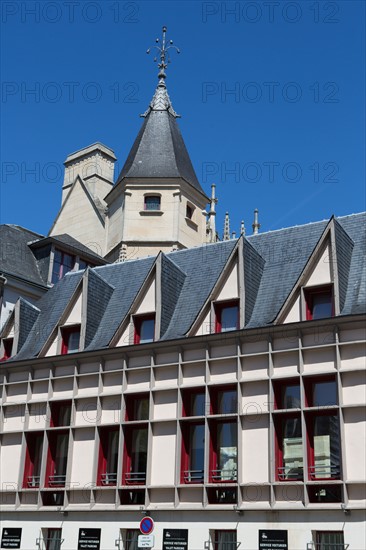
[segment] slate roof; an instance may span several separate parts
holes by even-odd
[[[71,236],[67,234],[61,234],[59,235],[54,235],[38,239],[37,241],[29,243],[30,249],[35,249],[50,243],[60,244],[63,248],[67,248],[71,254],[78,254],[86,258],[93,260],[99,264],[103,264],[108,263],[101,256],[97,254],[91,249],[87,247],[83,244]]]
[[[226,241],[166,254],[94,268],[89,273],[94,282],[88,293],[88,307],[92,312],[87,323],[93,322],[93,327],[89,331],[87,350],[106,348],[129,313],[136,297],[143,286],[157,261],[161,258],[162,307],[160,340],[169,340],[186,336],[213,290],[235,249],[244,258],[245,329],[271,325],[297,282],[329,222],[324,221],[255,235],[243,239]],[[366,274],[365,261],[366,239],[366,213],[338,218],[335,222],[335,232],[341,305],[340,315],[366,313]],[[59,321],[82,277],[82,272],[68,274],[47,294],[36,304],[41,312],[28,338],[16,359],[34,357],[44,345],[50,333]]]
[[[145,119],[117,180],[116,185],[126,178],[150,179],[155,178],[182,178],[188,183],[205,196],[206,195],[198,180],[186,147],[183,138],[176,120],[177,116],[172,107],[164,82],[160,81],[150,106],[144,115]]]
[[[0,273],[2,273],[15,276],[41,286],[46,286],[46,281],[43,280],[36,259],[28,245],[29,241],[42,238],[42,236],[17,225],[11,225],[5,224],[0,226]]]

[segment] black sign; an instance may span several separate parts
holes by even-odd
[[[101,529],[85,529],[81,528],[80,530],[79,528],[78,550],[100,550]]]
[[[288,550],[288,534],[287,530],[259,530],[259,550]]]
[[[3,528],[2,533],[1,544],[1,548],[20,549],[22,529],[20,528]]]
[[[188,550],[188,529],[164,529],[163,532],[163,547],[162,545],[163,550]]]

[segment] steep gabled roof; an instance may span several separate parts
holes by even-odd
[[[202,194],[206,196],[198,180],[186,147],[176,120],[177,116],[171,104],[166,88],[164,79],[160,79],[158,86],[148,109],[144,115],[145,119],[118,178],[116,186],[123,180],[134,178],[142,179],[161,178],[165,179],[182,178]]]
[[[54,243],[56,246],[59,245],[63,248],[67,247],[70,253],[80,255],[84,258],[91,259],[89,260],[93,261],[98,264],[103,264],[108,263],[106,260],[89,248],[71,236],[67,234],[62,234],[58,235],[54,235],[39,239],[36,241],[29,243],[29,247],[32,249],[36,249],[50,243]]]
[[[37,261],[28,245],[29,241],[33,241],[42,238],[42,235],[37,234],[17,225],[6,225],[0,225],[0,272],[18,277],[27,281],[38,285],[45,286],[48,281],[44,281],[38,268]]]

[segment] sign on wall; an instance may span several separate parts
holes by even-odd
[[[259,550],[288,550],[288,530],[259,530]]]
[[[101,529],[87,529],[79,528],[78,550],[100,550]]]
[[[154,535],[148,534],[150,535],[139,535],[138,538],[138,548],[152,548],[154,545]]]
[[[162,545],[163,550],[188,550],[188,529],[164,529],[163,532],[163,547]]]
[[[1,545],[2,549],[8,548],[13,549],[20,549],[22,529],[20,528],[3,528],[2,532]]]
[[[145,516],[140,522],[140,532],[144,535],[148,535],[152,533],[154,529],[154,522],[152,518],[148,516]]]

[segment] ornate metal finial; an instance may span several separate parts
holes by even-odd
[[[159,56],[160,60],[158,64],[159,70],[158,76],[159,80],[159,85],[165,86],[165,82],[166,75],[165,71],[168,65],[171,61],[170,59],[169,50],[173,48],[179,55],[180,51],[174,44],[172,40],[167,41],[166,38],[167,27],[163,25],[162,30],[162,39],[156,38],[156,46],[152,46],[158,50],[158,56],[154,57],[154,62],[157,62]],[[150,54],[151,48],[147,49],[147,54]]]

